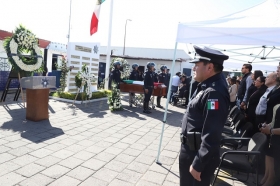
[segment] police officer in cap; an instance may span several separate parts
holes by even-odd
[[[193,69],[194,73],[194,80],[199,82],[197,88],[188,105],[186,113],[185,113],[182,121],[181,148],[179,159],[180,181],[180,186],[209,186],[211,177],[213,176],[215,170],[219,163],[220,157],[219,153],[220,149],[221,134],[228,115],[228,110],[230,101],[226,79],[222,73],[223,67],[223,61],[228,59],[228,57],[219,51],[204,47],[204,49],[194,46],[195,51],[198,56],[191,62],[196,64]]]
[[[159,83],[163,83],[165,86],[167,83],[167,73],[166,75],[167,66],[163,65],[163,67],[162,65],[160,69],[161,71],[161,72],[158,76],[158,81]],[[161,101],[161,97],[163,96],[157,96],[157,107],[159,108],[163,108],[163,105],[162,107],[160,103]]]
[[[144,75],[144,94],[145,94],[143,106],[143,112],[148,114],[152,113],[149,110],[149,103],[154,87],[155,72],[154,71],[155,63],[153,62],[148,62],[147,65],[147,70]]]
[[[124,82],[123,81],[121,78],[121,70],[120,72],[121,63],[119,61],[115,61],[113,64],[114,68],[115,69],[111,71],[110,76],[110,84],[109,86],[111,90],[111,84],[113,80],[117,85],[117,87],[119,90],[119,86],[120,82]]]
[[[136,63],[132,65],[132,69],[133,69],[131,73],[129,78],[130,80],[141,81],[143,80],[141,74],[142,73],[138,71],[138,69],[139,65]],[[135,97],[135,93],[130,93],[129,99],[130,107],[132,107],[133,100],[134,100],[133,98]]]

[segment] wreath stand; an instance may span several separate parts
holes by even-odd
[[[78,88],[77,93],[74,100],[72,104],[72,107],[74,105],[79,93],[80,93],[80,88]]]
[[[81,90],[81,88],[78,88],[78,90],[74,100],[72,104],[72,107],[74,105],[76,100],[77,100],[78,94],[82,92],[80,92]],[[82,96],[82,104],[84,100],[83,99],[83,93]],[[87,97],[86,98],[85,102],[86,100],[87,101]],[[86,105],[87,105],[87,103],[86,101]]]
[[[20,78],[20,74],[18,71],[18,74],[19,84],[22,96],[22,100],[24,108],[25,108],[25,104],[24,93],[20,82],[21,76]]]

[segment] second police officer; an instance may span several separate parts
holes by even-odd
[[[167,71],[167,66],[164,65],[160,67],[161,72],[162,73],[158,74],[158,79],[157,77],[158,82],[163,84],[167,86],[167,76],[166,69]],[[160,103],[161,101],[161,97],[163,96],[157,96],[157,107],[159,108],[163,108],[163,105],[162,107]]]
[[[219,51],[204,47],[204,49],[194,46],[195,51],[199,56],[191,63],[196,63],[193,69],[194,73],[194,80],[199,82],[197,88],[188,105],[186,113],[185,113],[182,121],[181,148],[179,159],[180,183],[181,186],[209,186],[211,177],[214,175],[214,172],[218,165],[220,160],[220,148],[221,134],[228,115],[229,104],[230,100],[226,80],[222,72],[223,68],[223,61],[228,59],[228,57]]]
[[[135,64],[132,65],[132,69],[133,69],[130,75],[129,80],[140,81],[144,80],[143,79],[141,75],[141,71],[140,73],[138,70],[139,65],[135,63]],[[135,93],[130,93],[129,98],[129,102],[131,108],[132,106],[135,95]]]
[[[119,90],[120,82],[124,82],[123,81],[121,78],[121,74],[120,70],[121,64],[119,61],[115,61],[113,64],[114,68],[115,69],[111,71],[110,75],[110,79],[109,86],[111,90],[112,81],[113,83],[114,81],[117,85],[117,87]]]
[[[154,62],[148,62],[147,65],[147,70],[144,75],[144,95],[143,112],[149,114],[152,112],[150,111],[149,110],[149,103],[154,87],[155,74],[154,70],[155,64]]]

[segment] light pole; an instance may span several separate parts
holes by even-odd
[[[125,54],[125,50],[126,36],[126,31],[127,21],[133,21],[131,19],[127,19],[125,24],[125,28],[124,41],[123,53],[123,57]]]

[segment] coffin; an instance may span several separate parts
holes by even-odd
[[[120,91],[123,92],[136,93],[140,94],[144,94],[144,90],[143,85],[131,84],[125,84],[121,83],[120,86]],[[152,94],[154,96],[166,96],[167,94],[167,87],[163,87],[159,86],[155,89],[154,90]]]

